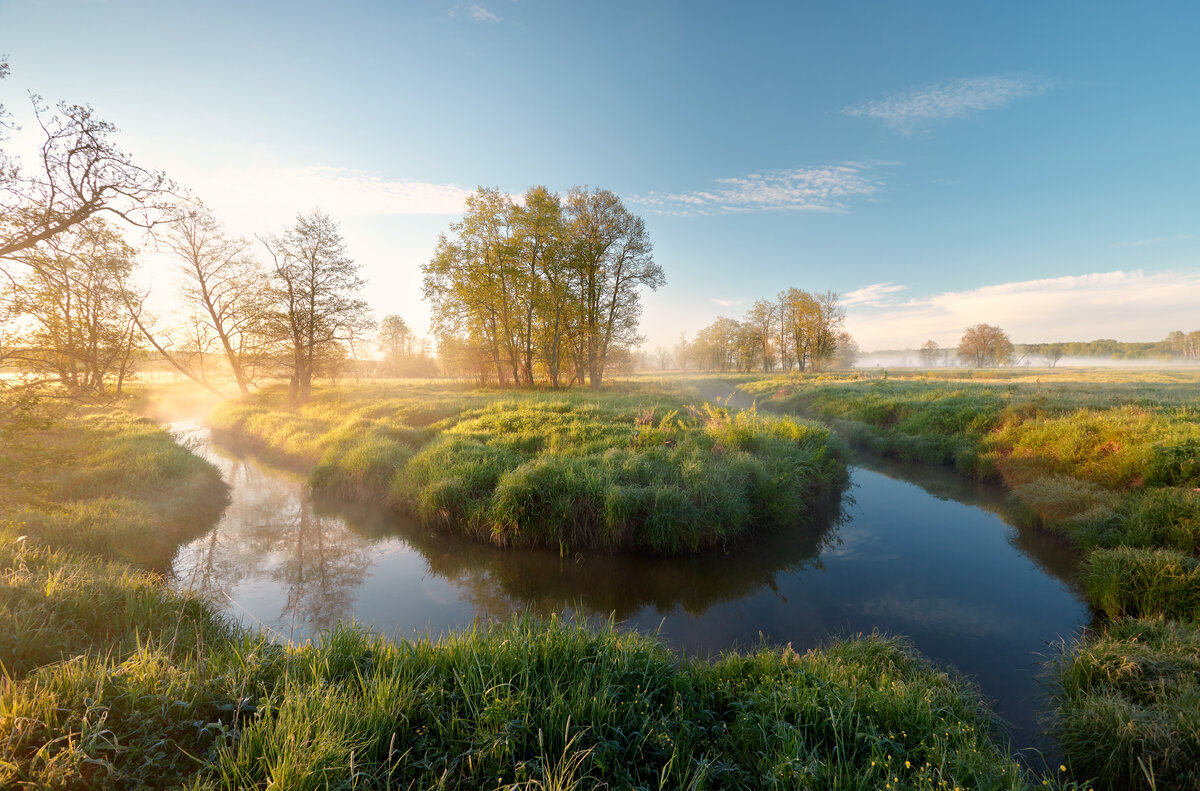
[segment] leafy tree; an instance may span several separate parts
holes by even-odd
[[[110,225],[96,218],[50,237],[21,257],[29,266],[24,276],[13,283],[14,298],[10,309],[29,325],[16,341],[20,349],[11,352],[11,360],[24,370],[56,379],[71,394],[104,395],[112,385],[118,395],[131,372],[135,348],[133,322],[127,307],[131,297],[129,282],[134,266],[134,251]]]
[[[941,348],[939,344],[931,339],[923,343],[919,351],[920,358],[924,366],[928,368],[935,367],[940,356]]]
[[[837,350],[834,359],[834,367],[845,369],[853,368],[862,354],[861,349],[858,344],[848,332],[840,331],[837,337]]]
[[[746,316],[745,322],[752,330],[759,357],[762,361],[764,371],[768,372],[772,371],[774,360],[774,335],[776,331],[776,325],[779,314],[779,307],[765,299],[757,299],[751,307]]]
[[[787,359],[787,368],[793,360],[801,372],[810,367],[819,368],[833,359],[837,349],[837,337],[844,323],[844,310],[840,307],[838,295],[831,290],[819,295],[795,288],[791,288],[779,295],[779,308],[784,335],[790,344],[792,354]]]
[[[578,286],[579,312],[579,329],[586,358],[588,381],[593,388],[601,387],[608,354],[613,348],[627,348],[641,341],[637,332],[641,311],[639,288],[644,287],[655,289],[666,282],[663,270],[653,261],[651,244],[642,219],[629,212],[614,193],[600,189],[591,190],[576,187],[569,192],[566,205],[569,238],[568,253]]]
[[[1060,361],[1064,354],[1063,345],[1058,343],[1044,344],[1041,350],[1041,355],[1047,366],[1053,368]]]
[[[423,268],[423,293],[431,302],[434,333],[441,349],[453,349],[457,360],[485,361],[499,384],[531,384],[543,379],[556,388],[565,379],[600,386],[612,352],[638,343],[639,287],[662,284],[662,270],[653,263],[643,221],[628,212],[613,193],[573,189],[565,202],[542,187],[533,187],[518,204],[497,190],[480,188],[468,199],[465,214],[439,240],[434,256]]]
[[[273,259],[270,322],[283,350],[282,364],[290,371],[289,400],[293,406],[308,402],[314,376],[331,370],[346,358],[346,346],[370,325],[367,303],[359,296],[365,283],[359,275],[359,267],[348,255],[338,224],[328,215],[317,209],[310,214],[297,216],[296,222],[281,235],[262,240]]]
[[[978,324],[966,329],[961,339],[957,350],[959,357],[975,367],[981,367],[1007,364],[1012,358],[1014,348],[1008,336],[1001,328],[985,324]]]

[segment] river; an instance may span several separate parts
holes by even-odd
[[[173,564],[172,585],[202,593],[240,622],[264,628],[280,640],[307,641],[341,620],[352,618],[394,637],[441,633],[525,610],[616,618],[628,627],[659,634],[669,645],[695,656],[770,642],[804,650],[832,636],[874,631],[907,635],[925,655],[970,675],[1011,726],[1014,746],[1045,748],[1035,719],[1046,697],[1038,668],[1052,641],[1074,635],[1092,616],[1070,579],[1076,563],[1069,549],[1034,532],[1014,529],[998,515],[1003,500],[998,492],[962,481],[949,471],[861,463],[851,469],[852,485],[842,514],[815,528],[770,534],[723,552],[676,559],[629,556],[559,556],[558,552],[498,549],[421,527],[416,521],[382,508],[312,498],[300,474],[268,464],[250,453],[214,441],[199,424],[178,423],[174,428],[220,469],[231,488],[231,503],[211,532],[180,547]]]

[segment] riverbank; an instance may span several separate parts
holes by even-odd
[[[68,788],[248,787],[583,788],[603,784],[671,787],[1016,788],[1044,787],[1010,760],[992,717],[971,686],[923,661],[904,642],[875,636],[839,641],[805,654],[766,648],[709,663],[679,658],[654,638],[594,625],[523,619],[433,640],[392,642],[350,625],[332,630],[316,645],[280,646],[215,616],[206,602],[170,591],[147,568],[108,556],[138,542],[179,535],[173,519],[222,500],[212,469],[179,447],[165,431],[124,415],[86,418],[67,418],[30,432],[9,432],[22,459],[4,475],[40,481],[36,497],[16,497],[5,487],[0,631],[17,639],[0,647],[0,784]],[[119,512],[99,508],[71,530],[38,529],[39,516],[119,496],[148,516],[127,527]],[[119,536],[113,547],[99,536]]]
[[[1069,539],[1083,551],[1082,587],[1094,609],[1106,617],[1099,630],[1066,649],[1054,670],[1057,708],[1054,725],[1071,768],[1078,776],[1098,776],[1111,787],[1191,787],[1200,784],[1200,659],[1200,559],[1200,373],[1192,371],[1136,372],[998,372],[925,372],[904,377],[835,376],[763,377],[737,385],[764,408],[813,417],[832,424],[850,443],[903,461],[954,466],[965,475],[1004,483],[1025,523]]]
[[[215,430],[251,443],[294,464],[313,465],[309,481],[317,494],[390,505],[418,516],[426,524],[499,545],[671,555],[729,546],[754,532],[819,522],[835,511],[848,479],[842,445],[827,428],[801,420],[727,409],[689,399],[676,389],[627,385],[600,393],[501,391],[436,384],[393,383],[319,388],[310,403],[293,412],[284,408],[284,394],[276,389],[218,406],[209,420]]]

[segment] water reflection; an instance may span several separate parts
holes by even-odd
[[[220,467],[232,490],[230,505],[217,526],[202,539],[181,547],[173,566],[176,583],[248,613],[279,634],[302,639],[352,616],[391,630],[413,631],[444,626],[426,615],[426,603],[456,601],[468,616],[454,621],[464,625],[476,616],[506,617],[518,611],[557,612],[567,609],[589,615],[626,619],[646,609],[662,614],[677,612],[699,615],[715,604],[747,595],[763,586],[777,591],[776,575],[820,567],[820,552],[836,545],[840,510],[817,514],[808,528],[775,532],[723,552],[669,559],[635,556],[574,555],[563,557],[550,550],[501,550],[449,534],[429,531],[414,520],[381,508],[307,497],[302,477],[228,448],[201,442],[198,449]],[[420,569],[421,595],[399,595],[392,584]]]
[[[283,638],[305,639],[343,619],[354,618],[389,634],[402,635],[468,627],[479,617],[504,617],[516,611],[570,611],[604,617],[612,614],[633,628],[658,631],[670,644],[695,655],[754,645],[762,639],[803,649],[834,635],[876,630],[907,635],[928,656],[970,674],[1014,726],[1018,745],[1036,744],[1035,715],[1044,694],[1036,678],[1038,656],[1050,641],[1073,634],[1090,616],[1074,586],[1075,555],[1059,543],[1006,525],[997,515],[1006,509],[1002,492],[966,484],[952,473],[869,462],[852,470],[853,504],[807,529],[777,532],[722,553],[667,560],[644,557],[558,556],[556,552],[501,550],[427,529],[380,508],[311,500],[302,478],[225,447],[208,444],[199,449],[221,468],[232,488],[232,502],[213,532],[181,548],[173,567],[178,585],[207,593],[238,618],[264,626]]]

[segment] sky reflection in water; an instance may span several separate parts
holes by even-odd
[[[418,523],[375,507],[315,501],[306,496],[302,477],[207,442],[198,449],[219,466],[232,488],[232,503],[212,532],[182,547],[174,562],[175,585],[203,592],[241,621],[266,627],[281,638],[307,639],[340,620],[353,618],[391,635],[403,636],[470,626],[478,617],[505,617],[520,610],[574,612],[618,619],[645,632],[657,630],[671,644],[691,654],[708,654],[765,640],[805,649],[832,635],[878,630],[908,635],[925,655],[969,673],[1015,727],[1013,737],[1018,746],[1036,745],[1035,716],[1043,694],[1036,665],[1050,641],[1074,634],[1091,616],[1070,581],[1075,562],[1069,550],[1031,531],[1016,531],[992,511],[1002,502],[996,493],[963,482],[947,471],[878,466],[853,468],[851,498],[842,516],[815,528],[771,535],[723,553],[669,560],[640,557],[559,557],[556,552],[500,550],[422,528]]]

